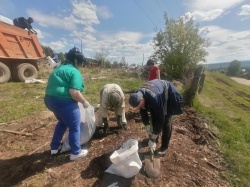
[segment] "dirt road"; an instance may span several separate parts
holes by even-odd
[[[250,86],[250,80],[249,80],[242,78],[234,77],[232,77],[230,78],[237,82],[241,84],[247,85]]]

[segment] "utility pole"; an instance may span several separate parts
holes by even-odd
[[[143,55],[142,65],[143,67],[144,59],[144,52]]]
[[[81,54],[82,52],[82,38],[81,40]]]

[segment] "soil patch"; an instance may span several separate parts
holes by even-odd
[[[85,158],[77,160],[73,162],[69,161],[69,152],[54,157],[50,156],[50,141],[52,137],[56,121],[52,113],[47,111],[16,121],[11,124],[1,125],[0,129],[8,129],[15,131],[32,133],[32,136],[21,135],[5,132],[0,132],[0,186],[82,186],[86,187],[90,186],[99,187],[115,186],[124,187],[166,186],[170,187],[183,186],[200,186],[204,187],[219,186],[229,186],[222,174],[225,169],[225,164],[221,156],[215,148],[213,141],[216,136],[208,127],[205,121],[196,112],[189,108],[186,108],[184,114],[174,117],[173,124],[173,134],[167,154],[161,158],[161,172],[159,177],[154,180],[147,177],[143,167],[137,175],[128,179],[104,172],[111,164],[110,155],[130,138],[138,140],[139,144],[139,155],[143,160],[143,154],[147,152],[147,138],[146,133],[142,128],[142,123],[138,112],[133,110],[127,103],[126,114],[129,127],[127,131],[122,130],[116,131],[105,137],[97,139],[93,139],[87,144],[83,146],[89,147],[89,154]],[[116,126],[115,117],[111,111],[109,118],[110,125],[114,130]]]

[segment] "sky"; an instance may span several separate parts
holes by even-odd
[[[71,48],[76,47],[83,52],[85,57],[92,58],[98,53],[106,54],[106,58],[112,62],[116,61],[119,63],[123,57],[128,64],[145,64],[154,51],[152,43],[154,37],[159,30],[165,28],[164,19],[164,13],[167,13],[168,17],[176,20],[183,16],[187,16],[192,17],[199,25],[199,29],[208,29],[209,32],[206,37],[211,42],[211,46],[207,50],[209,54],[206,58],[206,63],[213,63],[230,62],[234,60],[250,60],[250,0],[155,0],[42,0],[0,0],[0,17],[4,18],[13,19],[19,17],[30,17],[34,18],[33,27],[37,32],[41,45],[50,47],[56,52],[68,52]]]

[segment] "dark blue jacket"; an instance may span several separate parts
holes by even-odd
[[[171,115],[176,114],[172,110],[174,103],[171,105],[170,99],[175,100],[176,94],[180,95],[175,87],[171,82],[164,80],[155,79],[147,82],[138,90],[142,92],[145,103],[145,108],[140,109],[140,113],[144,124],[147,125],[149,124],[149,116],[150,114],[152,119],[153,133],[157,135],[162,131],[162,129],[165,119],[165,115]],[[164,115],[164,105],[166,101],[167,103],[167,114],[165,113]],[[165,96],[166,92],[168,94],[166,98]]]

